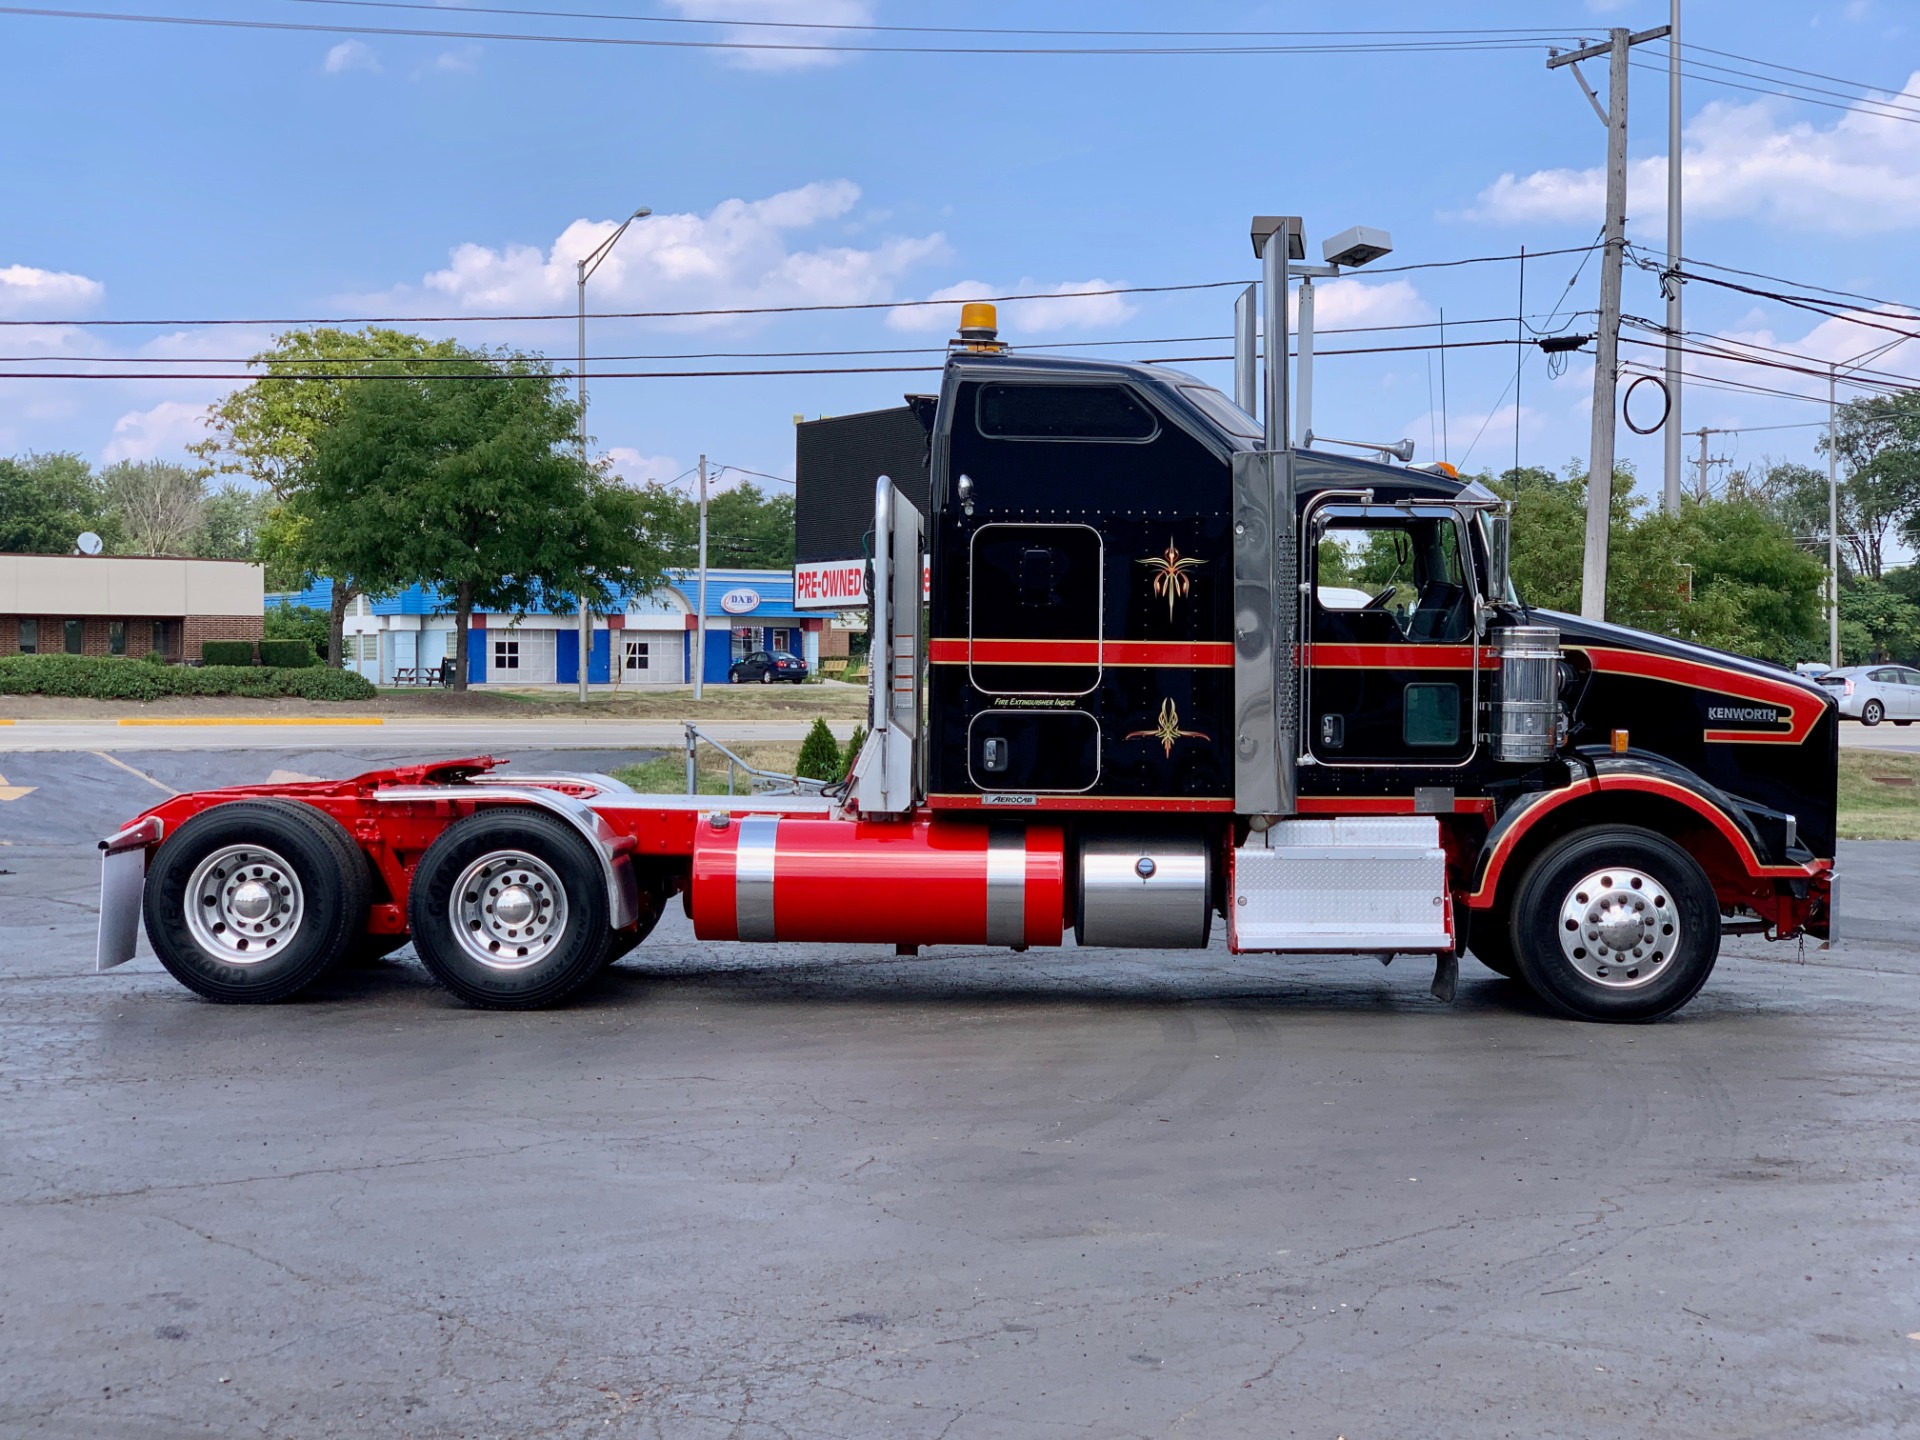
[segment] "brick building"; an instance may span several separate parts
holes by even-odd
[[[24,653],[146,656],[156,651],[173,660],[200,660],[202,644],[210,640],[258,640],[262,637],[264,584],[262,567],[250,562],[157,557],[104,557],[0,554],[0,656]]]

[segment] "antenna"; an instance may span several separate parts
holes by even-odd
[[[101,536],[91,531],[86,531],[79,535],[76,542],[76,548],[78,553],[88,556],[97,556],[103,552],[104,544]]]

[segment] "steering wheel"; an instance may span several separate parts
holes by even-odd
[[[1387,604],[1397,592],[1398,584],[1390,586],[1370,599],[1364,606],[1359,607],[1363,610],[1379,610],[1387,608]]]

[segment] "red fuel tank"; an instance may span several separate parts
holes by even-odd
[[[1065,893],[1064,834],[1059,827],[932,820],[897,823],[845,821],[720,812],[699,821],[692,862],[691,907],[695,933],[702,940],[787,941],[913,944],[1059,945],[1063,936]]]

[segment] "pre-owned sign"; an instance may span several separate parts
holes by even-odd
[[[866,587],[867,562],[863,559],[796,563],[794,570],[794,609],[842,609],[862,608],[870,602]],[[928,566],[923,558],[923,597],[928,594]]]
[[[865,587],[865,560],[820,561],[796,564],[794,570],[794,605],[796,609],[843,609],[864,606],[867,602]]]

